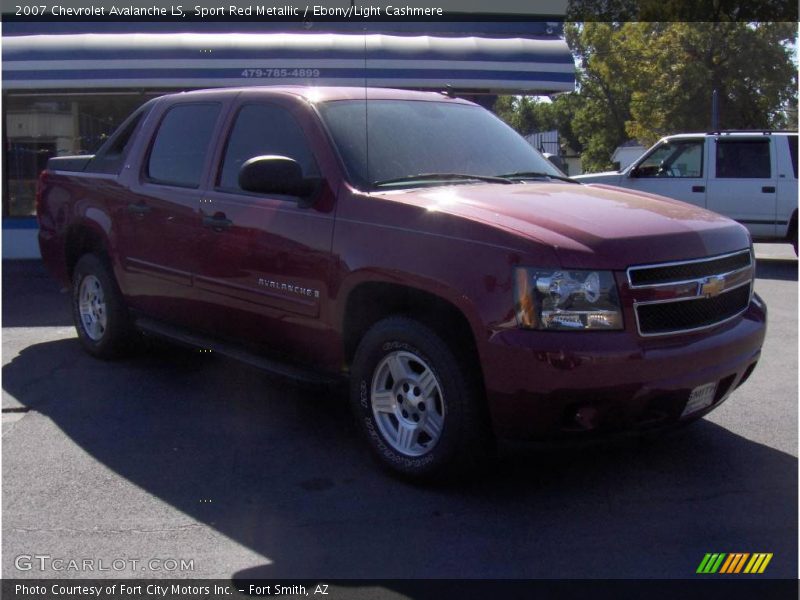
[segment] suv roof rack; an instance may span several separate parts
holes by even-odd
[[[709,135],[722,135],[740,133],[747,133],[769,135],[776,133],[799,133],[795,130],[772,130],[750,129],[726,129],[724,130],[719,130],[706,132]]]

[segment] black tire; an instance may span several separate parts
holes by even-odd
[[[133,339],[133,330],[125,304],[107,261],[93,254],[86,254],[79,259],[73,271],[72,286],[72,310],[74,322],[81,345],[90,354],[101,359],[110,359],[122,356],[130,349]],[[81,312],[82,300],[81,296],[83,283],[95,290],[95,299],[101,296],[102,302],[84,302],[84,307],[97,312],[84,318]],[[98,318],[103,321],[95,327],[88,323],[97,322]]]
[[[798,256],[798,226],[797,213],[794,213],[790,221],[788,233],[788,240],[792,245],[796,256]]]
[[[485,466],[493,448],[488,415],[479,381],[469,361],[459,357],[434,331],[414,320],[403,317],[390,317],[375,324],[362,339],[355,354],[351,371],[351,403],[358,426],[379,463],[393,472],[414,479],[429,479],[435,476],[460,477],[477,472]],[[414,412],[402,419],[404,426],[415,428],[413,449],[419,455],[411,455],[396,448],[398,436],[392,442],[393,426],[399,431],[403,406]],[[403,392],[405,378],[394,381],[394,371],[388,366],[394,358],[403,362],[411,375],[409,388]],[[373,410],[373,385],[394,404],[378,417]],[[414,384],[414,376],[425,377],[429,370],[435,378],[434,391],[428,396]],[[442,423],[436,440],[428,434],[431,423]],[[429,408],[418,411],[413,407],[427,404]],[[415,424],[410,417],[418,418]]]

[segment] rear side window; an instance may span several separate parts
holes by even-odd
[[[798,135],[789,135],[787,139],[789,146],[794,175],[797,180],[798,174]]]
[[[771,178],[771,166],[769,140],[727,140],[719,139],[717,145],[716,172],[717,178]]]
[[[87,172],[102,173],[119,173],[126,157],[133,143],[134,135],[143,119],[150,110],[150,106],[145,106],[128,118],[112,136],[98,151],[86,169]]]
[[[318,168],[306,139],[299,125],[289,111],[280,106],[268,104],[243,105],[237,116],[229,138],[218,183],[219,188],[227,190],[239,190],[238,177],[242,164],[253,157],[267,155],[279,155],[293,159],[299,164],[305,177],[318,177]]]
[[[199,187],[205,159],[216,122],[220,112],[220,103],[176,105],[167,112],[160,125],[150,153],[146,172],[149,179],[154,182],[185,187]]]

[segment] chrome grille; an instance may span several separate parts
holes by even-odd
[[[750,301],[754,271],[754,263],[750,249],[734,253],[695,260],[630,267],[627,274],[630,290],[634,297],[634,308],[639,334],[643,336],[654,336],[688,332],[708,328],[734,318],[745,311]]]
[[[670,302],[640,305],[636,308],[641,332],[653,335],[672,333],[678,331],[707,327],[734,317],[747,307],[749,301],[750,291],[748,287],[742,286],[731,291],[712,298],[700,298],[677,302]]]
[[[742,252],[693,262],[673,263],[656,266],[632,267],[629,271],[629,280],[632,286],[636,287],[648,285],[655,285],[685,281],[726,273],[749,267],[751,263],[750,251],[748,250]]]

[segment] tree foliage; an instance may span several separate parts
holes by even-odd
[[[711,129],[712,90],[718,89],[719,129],[780,128],[797,123],[797,68],[790,44],[798,33],[794,23],[697,22],[588,22],[566,24],[565,35],[577,63],[577,92],[556,97],[551,104],[529,98],[498,100],[499,113],[521,132],[557,128],[569,145],[582,152],[584,170],[591,171],[607,169],[614,149],[627,139],[636,139],[647,146],[667,134]]]
[[[563,144],[573,149],[580,149],[581,145],[572,127],[576,108],[580,100],[577,93],[557,95],[551,102],[534,97],[524,97],[503,96],[499,97],[494,107],[495,112],[521,134],[526,135],[537,132],[558,130]]]

